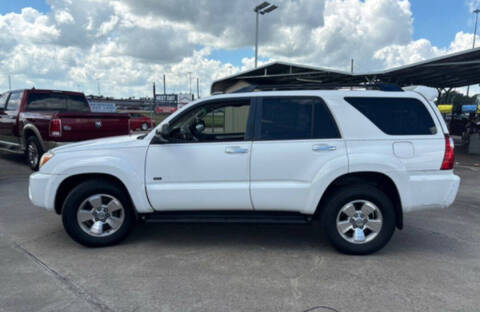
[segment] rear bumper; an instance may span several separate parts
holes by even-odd
[[[446,208],[453,204],[459,188],[460,182],[460,178],[451,171],[447,171],[434,174],[415,174],[410,176],[408,186],[408,190],[409,196],[408,205],[404,205],[404,212],[428,209],[441,208]]]
[[[54,210],[56,190],[63,179],[63,176],[59,175],[46,174],[37,172],[30,175],[29,182],[28,192],[30,201],[36,206],[44,208],[48,210]]]

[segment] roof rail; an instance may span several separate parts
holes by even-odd
[[[314,83],[298,83],[292,84],[251,85],[232,92],[235,93],[245,92],[264,91],[301,90],[335,90],[345,88],[363,88],[367,90],[376,90],[390,92],[394,92],[405,91],[397,85],[393,84],[380,83],[370,84],[336,84]]]

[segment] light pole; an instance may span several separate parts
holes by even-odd
[[[479,12],[480,14],[480,9],[477,9],[472,12],[473,13],[476,15],[475,22],[474,34],[473,38],[473,42],[472,49],[476,48],[475,47],[476,37],[477,32],[478,16]],[[467,89],[467,96],[469,96],[469,92],[470,86],[468,86]]]
[[[271,4],[267,2],[263,2],[263,3],[259,5],[254,8],[254,12],[256,13],[256,26],[255,47],[255,68],[257,68],[258,60],[258,47],[259,27],[259,14],[263,15],[267,13],[269,13],[278,8],[276,5]]]
[[[99,96],[101,95],[100,84],[100,78],[97,78],[95,79],[97,83],[97,91]]]
[[[192,72],[188,72],[188,76],[189,88],[189,94],[192,94],[192,82],[191,80]]]

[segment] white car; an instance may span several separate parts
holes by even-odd
[[[404,213],[431,208],[445,208],[452,204],[458,191],[460,179],[453,173],[454,159],[453,142],[436,106],[417,93],[362,90],[303,90],[235,93],[214,96],[191,103],[170,116],[154,130],[145,135],[134,135],[88,141],[55,148],[42,157],[40,171],[30,176],[29,196],[33,204],[61,214],[65,230],[75,241],[88,246],[102,246],[116,243],[127,236],[137,220],[163,222],[225,222],[310,223],[316,219],[335,248],[344,253],[365,254],[380,250],[390,239],[396,227],[402,229]]]

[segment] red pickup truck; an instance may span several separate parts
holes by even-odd
[[[78,141],[104,137],[129,134],[129,115],[116,113],[95,113],[91,112],[89,104],[83,93],[64,91],[60,91],[33,89],[25,89],[6,92],[0,95],[0,149],[12,152],[25,154],[28,165],[34,170],[38,170],[39,161],[42,154],[49,149],[61,144]]]

